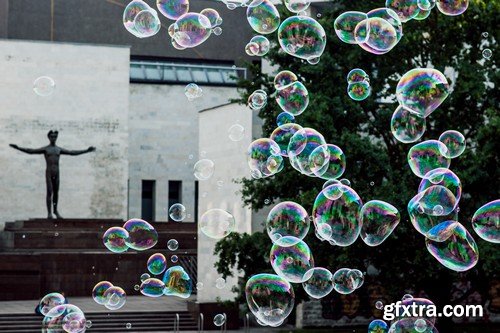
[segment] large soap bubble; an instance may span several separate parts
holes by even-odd
[[[274,243],[281,246],[294,245],[287,242],[283,242],[282,239],[285,236],[294,236],[298,240],[303,239],[307,234],[310,224],[309,216],[306,210],[302,206],[297,203],[289,201],[278,203],[278,204],[272,208],[268,215],[266,222],[266,228],[269,236]]]
[[[151,9],[148,4],[141,0],[132,0],[125,8],[123,14],[123,23],[125,28],[132,34],[137,37],[141,37],[141,34],[136,30],[135,23],[135,19],[138,14],[143,11]]]
[[[157,7],[160,12],[166,17],[172,20],[176,20],[180,17],[188,12],[189,8],[189,0],[156,0]]]
[[[197,13],[190,12],[180,16],[173,26],[173,40],[181,46],[185,48],[190,48],[195,47],[201,44],[209,38],[212,32],[210,20],[204,15]]]
[[[326,146],[326,142],[322,134],[312,128],[303,128],[295,133],[289,141],[288,150],[290,161],[293,168],[306,175],[314,177],[313,170],[316,170],[316,166],[310,164],[310,156],[318,146]]]
[[[338,146],[331,144],[326,144],[328,145],[319,146],[314,149],[309,156],[309,160],[310,168],[314,175],[321,178],[326,179],[336,179],[340,177],[344,172],[346,167],[346,160],[345,156],[343,152]]]
[[[97,304],[104,305],[106,302],[106,297],[104,297],[104,293],[107,292],[105,291],[114,285],[111,282],[107,281],[101,281],[94,286],[92,293],[92,297]]]
[[[398,107],[393,114],[391,120],[391,131],[394,137],[399,141],[405,143],[411,143],[416,141],[420,139],[424,133],[426,129],[426,119],[408,110],[402,106],[398,106]]]
[[[247,152],[247,161],[251,171],[253,172],[257,172],[261,178],[268,177],[273,175],[282,170],[283,166],[283,158],[281,154],[280,148],[277,143],[270,139],[265,138],[261,138],[252,142],[249,146]]]
[[[293,56],[310,61],[319,58],[322,54],[326,45],[326,34],[322,26],[315,20],[306,16],[291,16],[282,22],[278,30],[278,37],[281,48],[287,53]]]
[[[346,43],[353,44],[359,44],[355,37],[354,32],[357,25],[368,18],[367,14],[361,12],[353,11],[345,12],[338,16],[334,22],[334,28],[336,33],[340,40]]]
[[[474,214],[472,218],[472,225],[476,233],[483,239],[489,242],[496,243],[500,243],[500,199],[497,199],[486,204],[479,208]]]
[[[225,237],[235,230],[235,225],[236,227],[234,216],[228,212],[222,209],[210,209],[203,214],[200,219],[199,227],[201,232],[208,237],[215,239],[221,239]]]
[[[428,188],[435,185],[440,185],[446,187],[452,193],[456,200],[455,208],[457,206],[461,197],[462,191],[462,185],[460,180],[454,172],[449,169],[445,168],[438,168],[432,170],[425,174],[419,185],[418,192],[422,192]]]
[[[297,81],[292,83],[277,90],[276,95],[276,101],[282,110],[291,114],[297,116],[303,113],[306,109],[308,105],[310,100],[308,91],[304,84]]]
[[[109,288],[104,292],[103,296],[106,300],[104,304],[105,307],[110,310],[117,310],[121,308],[125,305],[126,301],[126,292],[121,288],[117,286],[113,286]]]
[[[469,0],[437,0],[436,5],[437,9],[442,13],[449,16],[455,16],[459,15],[463,13],[467,10],[469,4]]]
[[[371,17],[357,24],[354,34],[356,41],[366,50],[375,54],[381,54],[390,51],[398,42],[398,35],[396,29],[385,19],[378,17]]]
[[[275,31],[279,27],[280,21],[280,16],[278,11],[274,5],[270,0],[253,0],[248,6],[246,14],[248,22],[254,31],[261,34],[269,34]]]
[[[268,53],[271,47],[270,41],[264,36],[257,35],[259,36],[257,36],[252,37],[252,38],[246,46],[245,49],[247,53],[248,54],[252,56],[263,56]]]
[[[111,251],[115,253],[121,253],[127,251],[129,247],[128,247],[126,243],[129,236],[128,232],[124,228],[118,227],[111,227],[104,233],[103,238],[103,242],[106,247]]]
[[[199,180],[206,180],[210,178],[213,174],[215,169],[215,165],[213,161],[209,159],[202,159],[198,161],[197,161],[194,166],[194,176]]]
[[[326,296],[334,289],[333,280],[333,275],[328,269],[317,267],[313,268],[306,273],[307,280],[302,283],[303,288],[309,296],[313,298],[318,299],[322,298]]]
[[[158,234],[152,225],[145,221],[140,219],[130,219],[124,224],[123,228],[128,232],[129,236],[126,242],[127,246],[135,250],[141,251],[149,249],[155,246],[158,240]]]
[[[341,268],[336,271],[333,275],[333,282],[334,288],[338,293],[343,294],[349,294],[351,293],[362,285],[361,279],[364,275],[359,276],[359,270],[352,270],[348,268]]]
[[[288,151],[290,140],[296,132],[303,129],[303,127],[295,123],[286,123],[288,124],[283,124],[275,129],[270,135],[270,139],[276,142],[280,149],[280,154],[284,157],[288,157],[289,152]]]
[[[456,220],[458,217],[458,209],[456,209],[447,215],[433,215],[425,213],[423,208],[420,203],[421,195],[417,195],[409,201],[407,208],[410,220],[413,225],[418,232],[425,236],[430,229],[442,222],[449,220]]]
[[[182,298],[187,298],[191,295],[192,291],[192,281],[188,274],[183,267],[179,266],[173,266],[168,269],[165,273],[163,278],[163,282],[165,285],[164,294],[168,296],[176,296]]]
[[[368,333],[387,333],[388,331],[388,326],[386,322],[382,320],[378,320],[378,319],[370,322],[370,323],[368,326]]]
[[[65,298],[62,294],[58,293],[50,293],[46,295],[40,300],[38,307],[38,308],[42,314],[42,315],[47,316],[48,313],[54,308],[58,306],[66,303],[66,299]]]
[[[433,185],[429,187],[418,193],[412,201],[414,204],[418,205],[417,209],[421,212],[429,215],[438,216],[442,216],[450,214],[454,210],[456,206],[456,198],[453,193],[449,189],[444,186],[440,185]]]
[[[167,261],[164,255],[160,253],[156,253],[152,255],[148,259],[147,263],[147,267],[150,273],[154,275],[158,275],[162,273],[166,270],[167,265]]]
[[[443,153],[446,157],[451,158],[455,158],[461,155],[465,150],[466,146],[466,142],[465,138],[462,133],[454,130],[449,130],[442,133],[439,138],[439,141],[443,142],[447,149]]]
[[[451,160],[442,154],[447,150],[446,146],[442,142],[435,140],[427,140],[411,147],[408,154],[408,162],[410,167],[414,174],[421,178],[423,178],[430,171],[439,168],[450,168]]]
[[[420,10],[418,4],[418,0],[386,0],[386,7],[387,7],[393,10],[398,14],[399,18],[402,22],[406,22],[417,16]]]
[[[163,281],[156,278],[149,278],[147,279],[141,283],[140,290],[141,294],[145,295],[146,296],[156,298],[156,297],[160,297],[165,294],[164,293],[165,285]]]
[[[134,26],[137,33],[137,36],[143,38],[150,37],[158,33],[161,27],[161,23],[156,10],[149,8],[151,9],[144,10],[140,12],[135,16],[134,21]]]
[[[273,268],[277,274],[292,283],[301,283],[306,281],[308,277],[306,274],[308,270],[314,267],[314,260],[310,249],[304,241],[297,239],[289,242],[295,244],[291,246],[282,246],[275,244],[272,247],[270,253],[270,261]],[[293,239],[294,237],[290,236],[284,237],[283,242],[288,242],[286,239]]]
[[[371,200],[364,204],[361,210],[362,229],[360,234],[363,241],[370,246],[378,246],[389,236],[400,222],[400,214],[397,208],[386,202],[377,200]]]

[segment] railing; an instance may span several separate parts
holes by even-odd
[[[173,331],[176,333],[179,333],[180,327],[180,317],[178,313],[176,313],[174,321]]]
[[[249,313],[246,313],[244,319],[244,332],[247,333],[250,331],[250,317]]]
[[[223,315],[225,319],[223,325],[222,324],[220,332],[226,332],[227,330],[227,317],[226,313],[223,313]]]
[[[192,294],[197,294],[197,290],[196,286],[197,282],[197,256],[195,255],[183,255],[181,254],[177,257],[179,257],[178,265],[182,266],[186,272],[187,272],[190,277],[192,281]]]
[[[203,313],[201,313],[199,314],[198,323],[198,332],[204,332],[204,317]]]
[[[235,86],[237,82],[238,78],[247,78],[247,68],[225,65],[214,65],[179,63],[144,61],[135,60],[130,62],[130,82],[137,82],[166,83],[198,83],[210,85],[220,85]]]

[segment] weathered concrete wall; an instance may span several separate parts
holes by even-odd
[[[9,142],[24,147],[38,148],[48,144],[46,133],[51,129],[59,130],[58,145],[68,149],[84,149],[91,145],[98,147],[96,152],[78,156],[60,156],[60,175],[61,179],[59,204],[60,212],[64,217],[85,218],[125,218],[127,201],[129,76],[129,49],[124,47],[104,47],[40,42],[10,41],[2,40],[0,44],[0,111],[0,164],[3,170],[0,195],[0,223],[11,220],[46,216],[45,195],[45,162],[42,155],[27,155],[8,147]],[[40,76],[51,76],[57,84],[54,93],[46,97],[39,96],[33,92],[33,81]]]

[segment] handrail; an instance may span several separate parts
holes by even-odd
[[[245,333],[249,332],[250,328],[250,317],[249,313],[246,313],[244,319],[244,331]]]
[[[174,67],[184,67],[206,69],[219,69],[224,70],[245,71],[248,70],[244,67],[227,66],[205,65],[185,63],[164,62],[142,61],[133,61],[129,61],[131,65],[146,65],[151,66]]]
[[[221,327],[221,332],[226,332],[227,330],[227,317],[226,313],[223,313],[224,319],[225,317],[224,323]]]
[[[201,313],[199,314],[198,323],[198,332],[204,332],[204,317],[203,313]]]
[[[174,321],[174,325],[173,329],[175,333],[179,333],[180,325],[180,317],[178,313],[176,313]]]

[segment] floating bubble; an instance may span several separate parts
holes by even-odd
[[[431,170],[439,168],[449,168],[451,160],[442,154],[448,149],[442,142],[435,140],[428,140],[417,144],[410,148],[408,155],[408,163],[413,173],[419,177],[422,178]]]
[[[304,241],[297,239],[292,243],[296,243],[290,246],[280,246],[275,243],[272,247],[270,253],[270,261],[273,268],[276,273],[288,281],[294,283],[301,283],[306,281],[308,277],[306,274],[310,269],[314,267],[314,260],[309,247]],[[290,235],[285,238],[292,238]]]
[[[181,298],[187,298],[191,295],[192,289],[192,281],[189,276],[181,266],[173,266],[168,269],[165,273],[163,278],[163,282],[165,285],[164,294],[168,296],[177,296]]]
[[[269,52],[270,48],[270,43],[268,39],[264,36],[254,36],[246,46],[245,50],[246,50],[247,54],[251,55],[252,56],[263,56]]]
[[[356,269],[352,269],[350,273],[354,281],[356,290],[357,289],[360,288],[364,283],[364,275],[360,270]]]
[[[33,85],[33,89],[36,94],[40,96],[45,97],[50,95],[54,92],[55,88],[55,82],[51,77],[45,76],[41,76],[34,80]]]
[[[92,297],[97,304],[104,305],[106,302],[106,297],[104,297],[104,293],[107,292],[105,291],[114,285],[110,282],[106,281],[101,281],[94,286],[92,293]],[[40,312],[45,315],[43,311]],[[64,302],[63,302],[59,304],[64,304]]]
[[[483,50],[482,53],[483,58],[488,60],[492,57],[492,53],[491,49],[487,48]]]
[[[62,324],[62,328],[64,332],[73,333],[81,333],[86,331],[86,324],[87,322],[84,313],[77,307],[73,305],[70,306],[68,305],[64,314],[62,315],[64,316],[61,323]]]
[[[424,10],[420,9],[419,13],[412,19],[419,21],[424,20],[430,16],[431,12],[431,10]]]
[[[284,3],[287,9],[291,12],[296,13],[300,13],[305,11],[310,5],[310,1],[308,0],[284,0]]]
[[[454,229],[455,229],[458,222],[451,220],[443,222],[442,222],[438,224],[432,228],[427,232],[426,237],[430,240],[438,242],[443,242],[447,240],[453,233]]]
[[[158,234],[152,225],[145,221],[140,219],[130,219],[124,224],[123,228],[128,231],[129,237],[126,244],[131,248],[135,250],[141,251],[149,249],[155,246],[158,240]]]
[[[248,101],[248,106],[253,110],[259,110],[263,108],[267,103],[267,93],[263,90],[260,89],[255,91],[249,96]]]
[[[288,112],[282,112],[277,116],[276,123],[277,121],[277,126],[280,127],[286,124],[293,123],[295,123],[295,116]]]
[[[151,277],[148,273],[143,273],[142,275],[141,273],[140,280],[142,282],[143,282]]]
[[[258,274],[253,276],[246,282],[245,292],[246,300],[249,308],[261,324],[270,325],[280,325],[286,319],[293,309],[295,301],[295,295],[291,284],[280,276],[272,274]]]
[[[215,326],[219,327],[225,324],[226,320],[226,316],[223,314],[218,314],[214,316],[213,322]]]
[[[316,227],[316,231],[318,235],[321,240],[330,240],[333,232],[331,226],[328,224],[324,223],[317,226]]]
[[[337,246],[348,246],[354,243],[361,231],[361,219],[360,212],[362,205],[362,201],[356,192],[350,187],[343,185],[330,185],[321,191],[316,198],[313,207],[313,211],[312,215],[316,226],[326,223],[332,228],[332,235],[330,240],[334,241]]]
[[[458,204],[461,197],[462,189],[462,185],[460,180],[457,175],[450,170],[446,168],[438,168],[432,170],[425,174],[419,186],[418,191],[419,193],[430,187],[434,185],[440,185],[446,187],[452,193],[456,200],[455,207],[456,208]]]
[[[403,23],[408,21],[417,16],[420,10],[417,0],[386,0],[385,6],[393,10],[398,14],[399,18]]]
[[[302,206],[297,203],[289,201],[285,201],[278,204],[273,207],[267,216],[266,225],[267,232],[273,243],[282,246],[294,245],[282,240],[286,236],[293,236],[298,241],[303,239],[307,234],[310,224],[309,216],[306,210]]]
[[[160,253],[156,253],[152,255],[151,255],[147,262],[147,267],[150,273],[154,275],[158,275],[162,273],[166,270],[167,265],[166,263],[166,259],[164,255]]]
[[[425,214],[436,216],[442,216],[450,214],[451,212],[455,210],[457,201],[455,196],[449,189],[444,186],[440,185],[432,185],[416,195],[411,201],[413,205],[417,205],[417,209],[421,212]]]
[[[333,274],[333,280],[334,288],[338,293],[343,294],[349,294],[356,290],[358,282],[355,279],[355,275],[352,274],[352,270],[348,268],[342,268],[338,270]]]
[[[416,141],[420,139],[424,133],[426,129],[426,119],[406,109],[402,106],[398,106],[398,107],[393,114],[391,120],[391,131],[394,137],[399,141],[405,143],[411,143]]]
[[[380,320],[376,319],[378,320],[373,320],[368,326],[368,333],[387,333],[388,331],[388,326],[386,322],[382,320]]]
[[[141,293],[146,296],[155,298],[157,297],[161,297],[164,293],[165,285],[163,281],[156,278],[149,278],[141,283],[140,290]]]
[[[371,93],[371,88],[369,83],[365,81],[361,82],[358,82],[352,83],[348,85],[347,90],[348,96],[352,99],[356,101],[361,101],[366,99]]]
[[[203,91],[202,90],[198,85],[194,83],[189,83],[191,84],[186,85],[185,90],[185,96],[189,99],[187,100],[191,101],[202,96],[203,95]]]
[[[463,13],[467,10],[469,4],[469,0],[437,0],[436,5],[438,10],[442,13],[449,16],[455,16],[459,15]]]
[[[154,9],[148,8],[150,9],[143,10],[136,15],[134,19],[134,24],[135,30],[140,38],[145,38],[150,37],[154,35],[159,31],[161,27],[161,23],[157,13]]]
[[[417,231],[426,236],[429,230],[440,223],[445,221],[452,220],[456,220],[458,217],[458,209],[456,209],[448,215],[436,216],[425,213],[419,202],[420,198],[418,195],[409,201],[408,206],[408,211],[411,222]]]
[[[369,82],[369,77],[367,73],[363,70],[359,68],[354,68],[356,69],[352,69],[348,74],[346,78],[348,84],[365,81]]]
[[[354,35],[355,28],[360,22],[364,21],[368,18],[367,14],[361,12],[353,11],[345,12],[338,16],[334,22],[334,28],[336,33],[340,40],[346,43],[351,44],[358,44]]]
[[[185,206],[179,203],[177,203],[172,205],[169,209],[169,215],[170,219],[176,222],[180,222],[184,220],[186,218],[187,212]]]
[[[458,272],[467,271],[476,265],[479,257],[477,244],[469,233],[458,221],[453,230],[450,234],[449,238],[441,242],[433,241],[427,238],[426,241],[426,245],[428,250],[441,264],[450,269]]]
[[[233,124],[228,130],[228,136],[230,140],[235,142],[240,141],[244,138],[245,132],[245,131],[244,127],[239,124]]]
[[[326,296],[334,289],[333,284],[333,275],[328,269],[317,267],[309,270],[306,274],[307,279],[302,285],[307,294],[314,299],[318,299],[322,298]]]
[[[455,158],[461,155],[465,150],[466,146],[466,142],[465,138],[462,133],[454,130],[449,130],[444,132],[439,136],[439,140],[448,148],[441,152],[445,157],[450,158]]]
[[[175,239],[170,239],[167,243],[167,248],[171,251],[175,251],[179,248],[179,244],[177,240]]]
[[[127,323],[126,325],[126,329],[131,329],[132,328],[132,324],[131,323]]]
[[[326,34],[322,26],[315,20],[306,16],[291,16],[282,22],[278,30],[278,37],[281,48],[287,53],[296,57],[307,60],[313,58],[317,58],[321,56],[326,46]]]
[[[208,237],[215,239],[221,239],[225,237],[235,230],[235,220],[233,215],[224,210],[220,209],[210,209],[204,213],[201,217],[199,225],[201,232]]]
[[[178,256],[174,254],[175,255],[172,255],[170,259],[172,263],[177,263],[179,258],[178,257]]]
[[[298,77],[293,72],[286,70],[279,72],[275,77],[273,83],[276,90],[279,90],[284,88],[288,86],[297,81],[298,81]]]
[[[103,296],[106,300],[105,304],[104,305],[107,309],[112,310],[117,310],[121,308],[125,305],[126,301],[126,295],[125,291],[121,288],[116,286],[112,286],[105,291]]]
[[[260,34],[269,34],[275,31],[279,27],[280,21],[280,16],[278,11],[274,5],[270,0],[253,0],[248,6],[246,13],[248,21],[253,30]]]
[[[221,289],[225,288],[226,284],[226,280],[224,278],[220,277],[216,279],[215,285],[217,289]]]
[[[58,293],[50,293],[46,295],[40,300],[38,307],[38,308],[42,314],[42,315],[47,316],[48,313],[54,308],[58,306],[66,303],[66,299],[65,298],[62,294]]]
[[[377,200],[371,200],[364,204],[361,210],[361,216],[362,226],[360,235],[365,244],[372,246],[378,246],[387,239],[399,223],[400,221],[400,214],[397,208],[386,202]]]
[[[212,177],[212,176],[214,172],[214,167],[215,165],[213,161],[208,159],[202,159],[195,163],[194,168],[194,176],[199,180],[207,180]]]
[[[283,159],[280,148],[276,142],[270,139],[262,138],[254,141],[250,144],[247,150],[247,162],[251,171],[258,171],[262,177],[268,177],[273,175],[282,170],[283,166]]]
[[[350,183],[349,179],[343,178],[344,179],[340,179],[340,183],[343,185],[350,187],[351,185],[351,181]]]
[[[140,33],[136,30],[135,21],[136,16],[143,11],[151,9],[148,4],[141,0],[132,0],[125,8],[123,14],[123,22],[125,29],[132,34],[137,37],[142,37]]]
[[[410,111],[422,117],[427,117],[446,99],[450,92],[450,88],[446,78],[441,72],[435,69],[427,68],[415,68],[403,75],[398,83],[396,90],[396,95],[398,100],[401,105]]]
[[[326,144],[328,145],[319,146],[314,149],[309,156],[310,168],[314,175],[321,178],[326,179],[335,179],[340,177],[344,172],[346,168],[346,160],[345,156],[343,152],[338,146],[331,144]]]
[[[188,12],[189,8],[189,0],[156,0],[157,7],[161,14],[169,19],[176,20],[180,17]]]
[[[377,8],[372,10],[367,13],[368,18],[380,18],[385,20],[392,25],[396,32],[397,42],[402,38],[403,34],[403,30],[402,23],[397,13],[393,10],[385,7],[380,7],[382,8]],[[384,37],[385,34],[382,34],[379,36]]]
[[[129,233],[124,228],[118,227],[111,227],[104,233],[103,238],[103,242],[106,247],[112,252],[117,253],[121,253],[127,251],[128,249],[126,242],[129,237]]]
[[[202,282],[197,282],[196,285],[196,289],[198,290],[202,290],[204,286]]]
[[[397,32],[393,25],[383,18],[377,17],[369,17],[369,18],[359,23],[356,27],[354,33],[355,38],[362,48],[374,54],[381,54],[389,51],[399,42]]]
[[[496,243],[500,243],[500,199],[497,199],[486,204],[479,208],[474,214],[472,218],[472,224],[473,228],[478,235],[483,239],[489,242]]]
[[[209,21],[212,29],[222,24],[222,19],[218,11],[212,8],[205,8],[199,13],[202,15],[208,18]]]
[[[214,27],[212,31],[213,31],[214,35],[219,36],[222,34],[222,28],[218,27]]]
[[[376,301],[375,306],[376,309],[381,310],[384,308],[383,302],[381,301]]]
[[[226,4],[227,8],[231,10],[233,10],[238,7],[244,7],[248,5],[251,1],[252,0],[222,0],[223,3]]]
[[[281,156],[288,157],[288,148],[290,141],[294,134],[303,128],[299,125],[294,123],[287,123],[289,124],[284,124],[276,128],[271,134],[270,139],[275,141],[279,147]]]
[[[313,177],[315,176],[313,172],[316,168],[314,164],[310,165],[310,156],[317,147],[322,146],[326,146],[326,142],[322,134],[312,128],[303,128],[295,133],[290,140],[288,147],[290,162],[293,168],[306,175]]]
[[[415,326],[414,326],[416,331],[420,333],[423,332],[425,332],[427,329],[427,322],[423,319],[417,319],[415,322]]]
[[[303,113],[306,109],[309,104],[309,94],[307,88],[300,82],[296,81],[287,86],[280,88],[277,92],[276,97],[276,101],[282,110],[291,114],[297,116]]]
[[[389,329],[389,333],[438,333],[437,329],[429,322],[422,318],[416,319],[404,318],[393,322]],[[421,325],[420,327],[415,324],[421,320],[424,321],[426,326],[423,330]],[[419,327],[420,331],[417,330],[417,327]]]
[[[211,26],[209,19],[205,16],[197,13],[190,12],[179,17],[175,23],[173,28],[174,32],[173,39],[181,46],[186,48],[190,48],[195,47],[201,44],[210,37],[212,31]]]
[[[436,3],[436,0],[418,0],[417,3],[417,4],[421,11],[422,10],[426,11],[431,9],[435,7]]]

